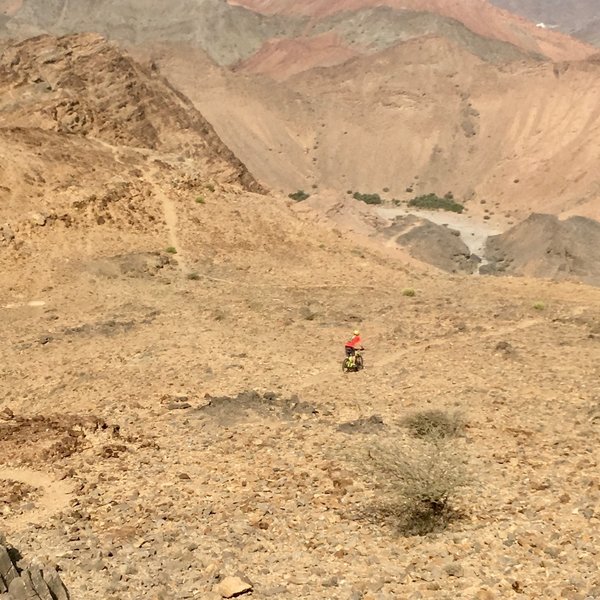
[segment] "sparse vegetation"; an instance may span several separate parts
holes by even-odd
[[[199,274],[195,272],[192,272],[187,275],[187,279],[190,280],[196,281],[200,279],[200,275]]]
[[[391,503],[387,512],[393,516],[401,532],[406,535],[422,535],[444,529],[451,520],[458,515],[452,505],[460,489],[466,486],[469,482],[464,458],[458,450],[441,438],[413,440],[408,443],[400,437],[376,444],[368,453],[378,479],[389,495]]]
[[[303,201],[308,199],[311,195],[301,190],[296,191],[298,192],[290,193],[288,197],[297,202]]]
[[[427,410],[414,413],[404,418],[400,423],[415,437],[424,439],[435,440],[459,436],[463,434],[465,429],[465,422],[461,413],[457,412],[452,413],[439,410]]]
[[[212,193],[215,192],[215,186],[213,184],[209,184],[205,187]]]
[[[545,303],[540,301],[533,303],[533,309],[540,311],[543,311],[546,307]]]
[[[463,205],[455,201],[450,192],[443,197],[440,197],[433,193],[417,196],[409,201],[409,206],[430,210],[444,210],[458,213],[462,213],[464,209]]]
[[[196,196],[195,202],[198,204],[205,204],[205,200],[203,196],[198,196],[197,198]]]
[[[165,249],[166,254],[167,253],[172,254],[177,254],[177,250],[175,247],[171,246],[170,246]]]
[[[404,288],[401,293],[402,293],[403,296],[408,297],[413,297],[416,295],[416,291],[412,288]]]
[[[364,194],[356,191],[353,195],[355,199],[366,203],[367,204],[377,205],[383,203],[383,201],[379,194],[376,193],[372,194]]]

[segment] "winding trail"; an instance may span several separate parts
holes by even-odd
[[[420,349],[427,350],[445,345],[452,342],[447,338],[440,338],[432,340],[416,343],[409,347],[387,355],[383,360],[373,360],[373,366],[369,367],[368,361],[366,367],[371,372],[376,372],[397,361],[403,357]],[[543,322],[541,319],[526,319],[514,325],[492,329],[484,333],[478,333],[477,339],[482,340],[487,340],[533,327]],[[333,379],[337,379],[341,375],[341,371],[328,369],[312,376],[305,381],[306,382],[297,389],[305,390]],[[374,358],[378,357],[375,353]]]
[[[168,234],[168,245],[176,249],[177,251],[177,261],[181,271],[186,272],[187,268],[185,259],[183,255],[177,232],[178,222],[177,210],[175,204],[168,195],[163,192],[160,188],[156,187],[154,191],[157,197],[161,201],[163,212]]]
[[[31,524],[42,524],[51,517],[67,507],[72,497],[72,489],[68,483],[57,480],[47,473],[26,468],[0,468],[0,486],[3,481],[15,481],[28,485],[37,489],[41,495],[34,502],[35,506],[33,509],[17,515],[3,515],[2,523],[3,529],[10,533]]]

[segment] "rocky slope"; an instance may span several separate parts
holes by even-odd
[[[594,52],[587,45],[576,42],[568,37],[535,27],[532,23],[516,18],[513,14],[499,10],[486,0],[464,0],[457,2],[451,2],[447,0],[394,0],[377,1],[367,0],[316,0],[309,2],[298,3],[293,0],[228,0],[231,5],[244,7],[256,12],[267,15],[279,15],[302,16],[319,19],[338,14],[352,14],[366,9],[384,6],[399,11],[418,11],[442,15],[463,24],[472,31],[484,37],[510,43],[527,52],[536,52],[554,60],[579,59],[589,56]]]
[[[2,200],[2,241],[10,246],[17,246],[34,231],[43,238],[48,229],[105,225],[108,221],[119,228],[132,228],[143,236],[155,230],[165,217],[161,190],[178,189],[177,195],[207,185],[238,185],[249,190],[263,190],[243,165],[222,142],[208,123],[181,94],[175,91],[160,77],[143,68],[121,51],[97,35],[90,34],[60,38],[42,37],[3,48],[0,57],[0,163],[3,174],[0,196]]]
[[[91,34],[57,39],[45,36],[3,48],[0,57],[0,88],[2,95],[0,106],[0,129],[10,137],[18,136],[26,130],[71,134],[85,140],[93,139],[111,145],[122,145],[167,153],[174,151],[196,160],[207,172],[222,173],[224,180],[241,182],[249,188],[259,188],[245,168],[217,136],[211,126],[184,97],[170,87],[166,81],[140,66],[116,47],[97,35]]]
[[[202,204],[177,196],[177,255],[161,251],[169,242],[168,226],[160,223],[154,236],[142,238],[130,227],[113,237],[109,223],[100,237],[88,236],[82,252],[77,225],[67,229],[39,227],[18,249],[0,250],[1,318],[0,478],[5,482],[25,481],[32,489],[3,508],[3,525],[15,545],[60,567],[62,578],[75,599],[135,600],[146,597],[219,599],[249,589],[256,598],[340,599],[504,597],[518,589],[542,599],[550,586],[566,597],[597,595],[595,555],[598,551],[596,501],[598,425],[598,291],[583,286],[438,274],[409,267],[398,253],[373,249],[296,216],[286,204],[275,199],[219,189]],[[473,476],[474,485],[453,499],[462,516],[446,530],[426,537],[401,536],[390,502],[365,457],[378,440],[404,439],[403,416],[431,409],[464,412],[468,427],[455,444]],[[340,366],[346,334],[359,325],[368,348],[364,372],[344,375]],[[139,255],[151,248],[164,260],[152,262]],[[541,299],[547,308],[538,312],[532,307]]]
[[[204,49],[219,64],[232,65],[259,52],[253,59],[255,63],[276,41],[287,40],[318,46],[310,51],[313,64],[324,52],[318,41],[321,35],[333,34],[342,38],[347,46],[365,53],[429,33],[436,33],[462,26],[482,37],[515,47],[525,54],[543,56],[554,60],[583,59],[595,51],[585,44],[558,33],[538,28],[526,21],[496,8],[484,0],[455,2],[444,0],[425,0],[373,2],[369,0],[352,0],[302,3],[204,0],[192,3],[176,0],[166,12],[162,4],[138,0],[94,2],[83,0],[73,4],[63,0],[26,0],[7,4],[4,26],[0,23],[5,35],[16,37],[30,36],[42,32],[62,34],[92,30],[130,44],[154,41],[183,43]],[[330,64],[332,59],[323,57],[323,65]]]
[[[328,227],[290,201],[250,192],[243,171],[194,113],[164,82],[94,35],[57,40],[44,38],[9,47],[2,59],[0,251],[0,501],[2,526],[17,549],[57,567],[72,598],[118,600],[242,597],[346,600],[502,598],[518,593],[542,599],[550,589],[567,598],[597,596],[598,404],[599,291],[584,285],[444,274],[407,261],[400,250],[376,246]],[[424,537],[401,534],[402,512],[380,484],[368,452],[378,440],[411,442],[402,418],[425,409],[464,413],[467,426],[453,444],[472,477],[472,485],[452,498],[455,518],[446,529]],[[352,329],[360,327],[367,346],[365,371],[342,374],[343,343]],[[213,85],[224,74],[207,70],[202,82]]]
[[[500,235],[491,237],[487,242],[486,257],[490,262],[489,271],[510,275],[524,275],[551,278],[556,280],[567,279],[582,281],[594,285],[600,285],[600,222],[580,217],[574,217],[561,221],[552,215],[534,214],[523,222]]]
[[[280,84],[248,77],[233,77],[227,72],[215,72],[199,86],[194,83],[188,57],[179,49],[164,49],[153,57],[174,83],[188,95],[215,126],[221,136],[262,180],[287,194],[300,189],[313,194],[331,189],[344,196],[347,192],[378,193],[385,199],[407,200],[419,194],[454,192],[455,197],[468,206],[471,215],[518,222],[534,211],[562,214],[580,214],[600,219],[595,165],[599,159],[594,140],[600,127],[595,91],[600,75],[600,69],[593,61],[560,65],[524,61],[498,67],[459,44],[437,37],[413,40],[371,56],[357,58],[336,67],[299,74]]]
[[[534,211],[599,218],[595,166],[598,158],[594,141],[598,127],[595,93],[600,71],[593,60],[553,65],[540,60],[550,39],[574,51],[560,56],[581,57],[580,46],[511,17],[488,4],[475,5],[441,2],[415,3],[400,10],[394,2],[375,6],[366,2],[305,4],[301,15],[285,4],[247,2],[242,6],[207,0],[190,6],[175,3],[166,14],[158,6],[111,2],[70,4],[27,0],[20,7],[11,3],[5,33],[48,30],[65,31],[96,28],[130,44],[159,80],[156,69],[193,101],[227,145],[262,182],[286,194],[301,189],[385,194],[388,199],[410,200],[411,194],[452,191],[476,215],[517,222]],[[509,38],[523,27],[520,46]],[[236,71],[220,70],[206,55]],[[164,121],[161,135],[170,135]],[[203,77],[198,79],[196,69],[202,67]],[[157,37],[170,42],[156,44]]]
[[[6,543],[3,537],[0,533],[0,592],[5,600],[26,600],[30,599],[51,600],[69,600],[69,595],[56,569],[46,567],[34,560],[27,568],[18,558],[22,558],[20,552]]]
[[[517,14],[522,15],[540,26],[551,28],[556,28],[594,44],[600,44],[600,5],[594,0],[579,0],[575,2],[566,2],[559,0],[492,0],[493,4]]]

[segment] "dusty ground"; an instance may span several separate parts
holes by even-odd
[[[195,112],[157,77],[129,62],[94,37],[85,36],[46,64],[39,40],[19,57],[36,75],[16,80],[10,55],[0,69],[3,99],[21,99],[0,105],[3,174],[0,255],[0,461],[2,529],[17,549],[58,565],[74,599],[220,598],[228,575],[251,581],[254,598],[360,599],[417,598],[502,598],[522,592],[525,597],[583,599],[600,595],[597,571],[599,390],[600,290],[584,286],[520,279],[499,280],[446,275],[407,260],[399,251],[374,247],[326,226],[310,213],[299,214],[291,201],[248,192],[256,182]],[[400,437],[402,416],[428,408],[463,410],[469,427],[456,442],[475,483],[454,501],[463,516],[442,533],[425,537],[401,537],[368,464],[351,458],[379,440]],[[365,371],[342,374],[343,343],[353,328],[360,327],[367,347]],[[64,104],[78,89],[89,90],[86,77],[105,82],[106,96],[81,95],[81,105]],[[126,79],[111,79],[114,64],[125,66]],[[366,427],[341,425],[375,416]],[[178,143],[185,143],[186,157],[173,152]],[[44,129],[26,127],[26,116]],[[17,116],[24,127],[9,126]]]
[[[253,583],[255,598],[501,598],[522,590],[527,598],[582,598],[597,595],[597,514],[598,360],[600,292],[590,288],[524,280],[477,280],[407,270],[399,260],[347,242],[309,222],[298,221],[286,207],[257,197],[216,197],[202,207],[201,223],[194,223],[192,209],[179,205],[177,229],[158,231],[154,247],[160,251],[175,236],[179,259],[156,272],[111,270],[111,247],[96,246],[85,259],[69,253],[69,236],[59,236],[66,261],[49,273],[36,258],[20,263],[4,253],[1,334],[5,341],[2,359],[3,406],[1,477],[37,488],[27,503],[5,508],[3,527],[14,544],[58,563],[75,598],[212,598],[219,578],[240,573]],[[467,437],[458,441],[477,484],[457,500],[465,515],[442,535],[406,539],[376,510],[383,495],[374,487],[369,469],[348,459],[352,450],[398,434],[398,420],[409,412],[431,408],[464,410],[468,423]],[[350,328],[361,327],[368,349],[366,370],[358,374],[341,374],[341,345]],[[337,430],[341,423],[379,415],[385,424],[378,433],[350,435]],[[23,285],[15,275],[25,269],[35,274],[32,284]],[[244,228],[238,228],[235,215],[244,206],[252,208],[244,217]],[[198,279],[187,279],[181,264],[194,269]],[[244,392],[274,392],[266,401]],[[400,293],[407,286],[416,289],[413,299]],[[35,448],[24,444],[34,430]],[[48,486],[57,486],[61,493],[47,494]]]

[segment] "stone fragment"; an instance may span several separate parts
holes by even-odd
[[[13,231],[8,223],[5,223],[0,229],[0,233],[5,241],[9,243],[15,239],[15,235]]]
[[[238,577],[227,576],[220,583],[215,586],[215,591],[220,594],[224,598],[232,598],[240,596],[253,590],[252,585]]]
[[[37,213],[32,213],[31,218],[32,223],[38,226],[43,226],[46,224],[47,220],[48,217],[42,213],[36,212]]]
[[[10,584],[14,579],[18,577],[18,573],[9,555],[7,550],[4,546],[0,546],[0,578],[4,580],[6,586],[10,586]]]

